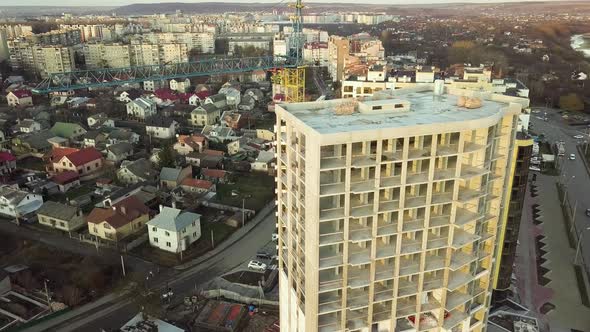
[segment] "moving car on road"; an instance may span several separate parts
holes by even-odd
[[[265,271],[267,267],[267,265],[261,262],[255,260],[251,260],[248,264],[248,268],[254,270],[261,271]]]
[[[574,135],[573,138],[578,139],[583,139],[584,137],[584,135],[583,135],[577,134],[579,135]]]
[[[576,155],[574,154],[570,154],[569,156],[569,160],[576,160]]]
[[[590,209],[586,209],[585,213],[589,218],[590,216]]]

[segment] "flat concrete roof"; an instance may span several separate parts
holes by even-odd
[[[400,100],[406,100],[411,103],[409,111],[396,113],[370,114],[365,114],[357,112],[349,115],[339,115],[334,112],[336,106],[353,100],[351,99],[343,99],[292,104],[280,104],[281,107],[308,126],[321,134],[330,134],[372,130],[441,124],[458,123],[482,119],[500,115],[505,107],[509,106],[508,102],[493,101],[482,97],[482,107],[475,109],[469,109],[457,106],[458,95],[446,94],[436,97],[431,90],[422,91],[410,90],[406,92],[401,89],[393,93],[390,99],[379,100],[379,104],[388,101],[398,104]]]

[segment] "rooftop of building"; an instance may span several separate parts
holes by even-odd
[[[508,100],[512,97],[497,95],[490,93],[477,93],[465,90],[455,91],[451,94],[448,90],[456,90],[444,88],[448,91],[439,96],[435,96],[431,86],[421,86],[387,92],[386,97],[375,97],[358,102],[352,114],[338,114],[338,108],[349,107],[355,103],[352,99],[341,99],[325,101],[290,104],[281,104],[280,106],[296,118],[320,134],[329,134],[420,126],[428,126],[452,123],[462,123],[475,120],[480,120],[500,115],[504,107],[509,105]],[[470,109],[456,105],[461,94],[478,96],[482,99],[481,107]],[[393,104],[399,104],[404,102],[404,107],[393,111],[385,110]],[[360,108],[369,108],[373,110],[368,112],[359,111]]]

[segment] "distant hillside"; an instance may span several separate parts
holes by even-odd
[[[392,14],[407,15],[431,15],[438,16],[471,15],[494,14],[549,13],[553,14],[564,13],[590,13],[590,1],[562,1],[556,2],[536,1],[534,2],[500,3],[465,3],[404,5],[359,3],[326,3],[306,2],[305,12],[312,13],[318,13],[354,10],[367,12],[376,11],[384,11]],[[179,3],[142,3],[123,6],[113,10],[119,15],[141,15],[161,13],[171,13],[180,10],[185,13],[212,13],[235,12],[249,12],[253,13],[273,9],[287,9],[286,1],[277,6],[278,1],[274,3],[229,3],[223,2]]]

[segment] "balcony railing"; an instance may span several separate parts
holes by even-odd
[[[330,157],[322,158],[320,162],[320,170],[325,170],[334,169],[345,168],[346,164],[346,159],[343,155],[343,157]]]

